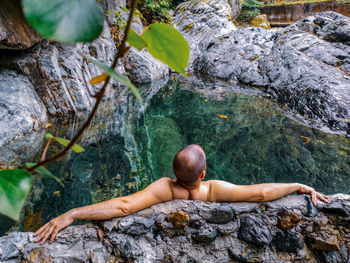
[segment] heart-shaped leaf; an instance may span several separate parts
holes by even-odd
[[[96,0],[22,0],[22,3],[24,14],[29,24],[44,38],[66,43],[89,42],[97,38],[102,31],[104,22],[104,16],[102,11]]]
[[[185,70],[187,66],[189,58],[189,46],[187,42],[181,34],[173,27],[169,25],[163,24],[151,24],[147,31],[143,33],[142,37],[147,44],[146,48],[152,56],[168,65],[172,69],[186,76],[186,72]]]
[[[130,45],[134,47],[140,51],[144,48],[145,48],[147,44],[146,43],[142,37],[137,34],[131,27],[128,33],[128,37],[127,40]]]

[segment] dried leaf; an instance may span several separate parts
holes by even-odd
[[[310,143],[311,139],[307,137],[303,136],[299,136],[305,141],[304,144],[306,144]]]
[[[108,76],[106,73],[104,73],[102,74],[94,77],[88,82],[92,85],[95,85],[100,83],[104,81],[105,81]]]
[[[229,118],[228,117],[228,116],[220,114],[218,114],[219,117],[225,119]]]

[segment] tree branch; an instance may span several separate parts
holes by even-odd
[[[80,129],[78,132],[66,147],[61,151],[51,156],[44,160],[41,160],[39,163],[32,167],[27,169],[28,171],[32,171],[40,166],[48,163],[58,159],[64,156],[78,140],[83,133],[90,125],[96,113],[100,103],[106,91],[108,84],[110,80],[110,76],[108,76],[105,81],[103,86],[100,91],[96,95],[96,101],[94,106],[84,125]],[[132,3],[128,19],[127,24],[124,31],[124,35],[121,43],[118,49],[117,55],[115,57],[113,63],[111,67],[114,69],[118,63],[119,59],[123,56],[126,50],[127,50],[125,46],[127,39],[128,33],[131,26],[133,15],[135,11],[137,4],[137,0],[132,0]]]

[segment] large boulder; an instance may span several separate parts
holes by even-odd
[[[212,0],[196,0],[182,3],[177,7],[174,13],[174,25],[183,35],[188,42],[190,47],[190,60],[187,68],[191,71],[193,61],[198,57],[202,55],[203,46],[212,39],[216,38],[220,38],[220,36],[236,30],[236,28],[231,19],[236,16],[237,11],[235,5],[231,6],[228,1],[222,0],[218,1]]]
[[[12,165],[19,157],[25,159],[32,155],[39,147],[44,135],[43,127],[47,124],[47,118],[46,109],[43,103],[36,93],[33,85],[24,75],[8,69],[0,70],[0,146],[1,150],[0,159],[0,168]]]
[[[17,50],[26,49],[41,41],[41,37],[27,24],[23,15],[20,0],[4,0],[1,2],[0,15],[0,49],[12,49]]]

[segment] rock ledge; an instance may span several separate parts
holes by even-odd
[[[126,217],[113,219],[108,221],[69,227],[60,233],[54,243],[41,246],[33,241],[32,233],[13,232],[6,236],[0,238],[0,262],[308,262],[349,262],[350,236],[350,195],[337,194],[330,197],[330,205],[320,204],[316,209],[312,204],[309,197],[292,195],[273,202],[259,203],[206,203],[199,201],[189,201],[181,200],[160,204]]]

